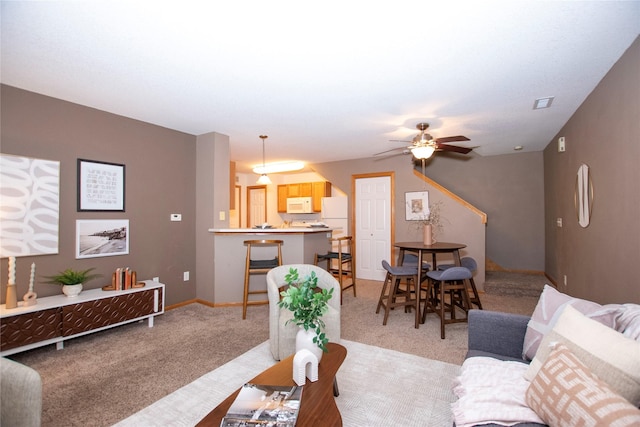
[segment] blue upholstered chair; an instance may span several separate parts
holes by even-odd
[[[382,265],[386,272],[386,274],[376,311],[378,314],[381,307],[384,307],[385,313],[382,325],[386,325],[390,309],[397,307],[405,307],[405,312],[408,312],[413,307],[415,314],[415,328],[419,328],[420,318],[419,288],[418,271],[417,266],[400,266],[392,267],[387,261],[383,260]],[[405,282],[405,288],[401,287],[402,278]]]
[[[428,272],[427,275],[429,279],[428,283],[427,296],[422,316],[422,322],[424,323],[427,313],[434,312],[440,317],[441,331],[441,339],[445,339],[445,324],[463,322],[467,322],[468,314],[471,305],[465,283],[464,281],[470,279],[472,275],[471,271],[465,267],[451,267],[445,270],[437,270]],[[456,308],[460,308],[464,313],[464,318],[456,318]],[[461,294],[460,299],[456,296]],[[445,314],[449,312],[449,317]],[[444,299],[448,296],[448,300]]]
[[[418,262],[418,256],[414,254],[405,254],[402,262],[402,266],[412,266],[416,267]],[[422,267],[425,272],[431,269],[431,264],[423,260]]]
[[[470,303],[477,305],[478,309],[483,309],[475,283],[472,276],[469,280],[471,287],[471,295],[469,295]],[[477,264],[475,260],[471,257],[463,257],[460,261],[462,267],[468,268],[473,274],[477,269]],[[453,264],[443,264],[438,266],[438,270],[444,270],[456,266]]]

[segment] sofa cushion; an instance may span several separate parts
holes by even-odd
[[[543,337],[552,329],[561,313],[564,308],[569,305],[591,318],[609,327],[613,327],[621,306],[612,304],[604,306],[590,301],[572,297],[558,291],[549,285],[545,285],[543,291],[535,308],[526,330],[523,348],[523,357],[527,360],[532,360],[534,357]]]
[[[550,354],[552,343],[562,343],[599,377],[607,382],[609,386],[636,406],[640,405],[640,342],[624,337],[621,333],[605,326],[600,323],[585,316],[571,306],[566,306],[562,312],[554,328],[544,337],[537,353],[525,374],[525,378],[531,382]]]
[[[563,344],[557,344],[548,357],[532,381],[525,394],[526,403],[534,410],[539,417],[549,425],[574,426],[597,425],[623,427],[640,426],[640,410],[610,388],[605,382],[601,380]]]

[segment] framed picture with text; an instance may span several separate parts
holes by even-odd
[[[77,197],[77,211],[125,211],[125,165],[113,163],[104,162],[82,159],[77,159],[77,184],[78,188]]]

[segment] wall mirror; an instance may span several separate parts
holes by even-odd
[[[593,201],[593,186],[589,166],[583,163],[578,169],[575,187],[574,202],[579,225],[585,229],[590,223],[590,218],[592,213]]]

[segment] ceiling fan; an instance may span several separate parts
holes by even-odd
[[[392,140],[392,142],[411,142],[412,145],[405,147],[399,147],[374,154],[374,156],[398,150],[402,150],[403,155],[411,153],[417,159],[428,159],[436,151],[447,151],[465,154],[469,153],[473,149],[448,144],[452,142],[463,141],[469,141],[469,138],[460,135],[440,138],[434,138],[425,132],[429,128],[429,123],[419,123],[415,126],[421,132],[410,141],[406,141]]]

